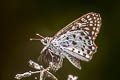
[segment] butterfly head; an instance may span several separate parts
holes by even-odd
[[[52,37],[44,37],[37,33],[36,35],[40,37],[40,39],[29,38],[31,39],[29,40],[37,40],[42,41],[40,42],[44,45],[49,45],[52,39]]]
[[[50,37],[46,37],[42,39],[41,38],[41,43],[44,45],[49,45],[50,42],[52,38]]]

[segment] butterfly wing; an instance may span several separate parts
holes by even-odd
[[[74,57],[69,54],[67,54],[65,55],[68,60],[77,68],[81,70],[80,61],[80,60]]]
[[[61,35],[66,33],[67,32],[71,30],[75,30],[80,29],[78,28],[85,30],[92,38],[93,36],[93,40],[95,40],[97,36],[97,35],[99,32],[99,30],[101,26],[101,18],[99,13],[89,12],[91,13],[86,14],[79,18],[75,20],[59,31],[57,31],[59,32],[54,35],[54,38],[57,38],[61,36]],[[76,24],[77,23],[79,24]]]
[[[64,51],[77,58],[84,61],[88,61],[92,59],[93,54],[96,52],[97,48],[97,47],[94,42],[95,38],[96,40],[97,35],[99,32],[101,25],[101,18],[99,14],[98,13],[94,13],[92,12],[87,14],[86,14],[69,24],[64,28],[57,33],[54,37],[54,41],[57,42]]]

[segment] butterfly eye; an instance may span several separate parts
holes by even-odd
[[[41,39],[41,41],[45,46],[47,44],[47,40],[43,39]]]
[[[44,43],[47,43],[46,39],[45,41],[44,39]]]

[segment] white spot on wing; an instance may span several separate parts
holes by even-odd
[[[93,23],[93,21],[90,21],[90,23]]]
[[[96,19],[94,22],[96,23]]]
[[[82,51],[81,50],[80,55],[83,55]]]
[[[96,47],[92,47],[92,50],[96,49],[94,48]]]
[[[100,18],[97,18],[98,21]]]
[[[87,20],[83,18],[81,18],[81,21],[86,22],[87,22]]]
[[[97,17],[99,16],[97,15],[96,15]]]
[[[91,14],[94,16],[95,16],[95,14]]]
[[[82,25],[83,25],[87,23],[82,23]]]
[[[80,23],[76,23],[80,26],[78,27],[82,27],[82,24]]]
[[[99,23],[100,23],[100,21],[96,22]]]
[[[88,19],[89,21],[93,19],[91,18]]]
[[[90,58],[90,56],[88,55],[86,55],[86,58]]]
[[[78,49],[75,49],[74,52],[77,53],[78,53]]]
[[[96,19],[96,17],[92,17],[95,19]]]
[[[90,38],[92,37],[88,36],[89,39],[92,39]]]
[[[90,33],[88,31],[84,31],[88,34]]]
[[[99,30],[99,28],[96,28],[97,33]]]
[[[97,24],[97,26],[100,26],[100,24]]]
[[[65,49],[71,50],[74,49],[69,47]]]
[[[91,16],[89,15],[86,17],[89,18]]]
[[[86,27],[83,29],[90,30],[88,29],[90,28]]]
[[[97,27],[93,27],[93,30],[97,29],[95,28]]]
[[[94,24],[95,26],[97,25],[95,24]]]
[[[72,29],[73,30],[77,27],[73,26]]]
[[[92,36],[94,33],[94,31],[92,31]]]
[[[93,26],[93,24],[88,24],[91,26]]]

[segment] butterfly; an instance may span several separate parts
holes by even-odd
[[[52,37],[44,37],[38,34],[35,34],[41,37],[41,39],[30,39],[33,40],[40,40],[43,45],[45,45],[46,46],[42,49],[41,54],[46,54],[46,53],[48,54],[49,53],[52,57],[53,58],[49,60],[55,62],[56,60],[55,60],[56,58],[55,58],[57,55],[57,63],[56,67],[58,64],[60,68],[61,64],[62,65],[64,57],[65,58],[67,58],[71,64],[75,66],[76,68],[81,69],[80,61],[87,61],[87,62],[91,60],[93,56],[94,52],[95,54],[97,50],[97,47],[95,43],[95,40],[100,30],[101,24],[101,18],[99,13],[89,12],[91,13],[88,13],[77,19],[69,24],[58,32]]]

